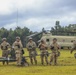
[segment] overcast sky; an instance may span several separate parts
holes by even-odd
[[[12,28],[14,29],[18,26],[22,27],[26,26],[27,27],[31,29],[29,30],[35,31],[39,31],[44,27],[46,29],[51,29],[51,26],[52,28],[55,24],[56,19],[57,20],[61,22],[59,23],[63,26],[65,26],[71,24],[75,24],[76,22],[76,0],[0,0],[0,28],[3,27],[7,28],[8,29]],[[17,22],[17,8],[18,10],[18,25]]]

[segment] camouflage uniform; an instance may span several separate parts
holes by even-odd
[[[74,41],[73,44],[71,51],[71,54],[76,48],[76,41]]]
[[[4,39],[3,37],[3,42],[1,44],[2,53],[2,57],[4,57],[8,58],[8,48],[10,48],[10,44],[7,42],[6,41],[5,37]],[[8,61],[4,61],[3,60],[3,64],[4,66],[5,62],[8,64]]]
[[[36,43],[32,41],[33,42],[28,42],[27,46],[26,46],[29,52],[30,60],[31,64],[33,64],[33,59],[36,65],[37,64],[36,55],[37,55],[36,48]]]
[[[51,44],[51,48],[52,54],[51,55],[50,64],[51,66],[51,62],[55,61],[54,62],[54,65],[58,64],[57,63],[58,52],[59,46],[57,42]]]
[[[16,41],[13,43],[13,47],[15,51],[17,63],[18,66],[21,65],[22,53],[22,49],[23,47],[21,41],[19,40],[20,41]]]
[[[48,65],[48,52],[47,48],[46,43],[40,43],[38,47],[40,48],[41,52],[41,63],[43,66],[44,62],[44,57],[47,65]]]

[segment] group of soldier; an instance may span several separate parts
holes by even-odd
[[[54,38],[51,45],[50,46],[51,54],[50,59],[50,63],[48,60],[49,52],[48,51],[48,47],[45,41],[42,39],[39,44],[38,47],[40,50],[40,52],[41,64],[44,65],[44,59],[47,65],[50,64],[51,66],[54,61],[54,65],[57,65],[57,60],[59,52],[60,47],[57,42],[57,40],[58,39]],[[23,56],[22,52],[23,48],[22,41],[21,43],[20,37],[16,37],[16,39],[12,46],[11,47],[9,43],[8,43],[6,38],[4,38],[3,37],[2,42],[0,46],[2,51],[2,57],[4,57],[8,58],[8,49],[12,47],[15,51],[16,61],[17,59],[17,65],[20,66],[21,64],[22,56]],[[37,60],[36,56],[38,55],[37,50],[36,51],[37,45],[36,44],[31,37],[30,37],[28,42],[26,46],[27,49],[29,53],[30,61],[33,66],[34,62],[36,66],[37,64]],[[71,54],[74,49],[74,47],[73,47],[71,52]],[[5,64],[5,61],[3,61],[3,66]],[[6,61],[7,65],[8,63],[8,61]]]
[[[13,43],[12,47],[15,51],[16,58],[17,62],[17,65],[20,65],[21,63],[21,56],[22,58],[21,54],[22,55],[21,51],[23,47],[21,42],[20,37],[16,37],[16,41]],[[11,45],[8,43],[6,38],[4,38],[3,37],[2,42],[0,46],[2,51],[2,57],[8,58],[9,53],[8,55],[8,49],[11,48]],[[3,66],[5,63],[5,61],[3,61]],[[8,66],[8,61],[6,61],[6,62]]]
[[[48,60],[49,52],[48,51],[48,47],[45,41],[43,40],[42,39],[38,46],[39,50],[40,48],[40,52],[41,54],[40,53],[41,59],[41,64],[44,65],[44,58],[47,65],[50,64],[51,65],[54,60],[54,65],[57,65],[57,60],[58,54],[59,46],[57,42],[57,39],[55,38],[54,37],[53,42],[50,47],[52,51],[51,55],[50,62]],[[31,56],[30,59],[32,65],[33,63],[33,59],[36,65],[37,63],[36,56],[37,54],[36,49],[36,45],[34,41],[33,42],[32,38],[30,38],[28,43],[27,46],[26,46],[29,52],[29,55]]]
[[[59,48],[59,46],[57,42],[57,39],[55,38],[54,37],[53,42],[50,47],[52,51],[50,61],[50,63],[48,61],[49,52],[48,54],[48,48],[44,40],[41,40],[41,41],[38,46],[38,48],[40,49],[41,55],[40,53],[41,60],[41,64],[44,65],[44,59],[45,59],[47,66],[48,64],[52,65],[50,64],[54,61],[55,66],[57,63],[57,56]],[[16,50],[15,51],[15,54],[17,62],[17,65],[20,66],[21,65],[22,55],[23,57],[22,53],[23,47],[22,43],[20,39],[20,37],[16,37],[16,39],[12,46],[10,46],[10,45],[7,41],[7,39],[5,38],[2,39],[2,42],[0,46],[2,51],[2,57],[4,57],[8,58],[8,49],[12,47],[12,49]],[[30,37],[28,42],[26,46],[27,50],[28,50],[31,64],[35,63],[37,66],[37,61],[36,57],[38,54],[36,49],[37,47],[36,43],[35,43],[31,37]],[[3,66],[5,63],[8,64],[8,61],[3,61]]]

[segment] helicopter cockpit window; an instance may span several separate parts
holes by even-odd
[[[46,38],[46,42],[49,42],[51,40],[47,39]]]

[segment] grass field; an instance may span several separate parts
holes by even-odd
[[[74,54],[75,52],[72,54],[71,55],[69,50],[61,50],[60,53],[61,51],[61,55],[58,60],[58,65],[56,66],[52,66],[54,65],[50,66],[51,65],[46,66],[47,65],[43,66],[41,65],[40,62],[40,57],[39,56],[37,57],[38,61],[38,65],[37,66],[33,65],[31,65],[31,63],[29,67],[18,67],[17,68],[16,63],[10,63],[8,66],[6,65],[3,66],[1,62],[0,65],[0,75],[76,75],[76,59],[74,58]],[[28,55],[28,52],[26,51],[25,55]],[[29,64],[30,63],[29,61],[29,57],[28,60]],[[1,51],[0,54],[1,56]]]

